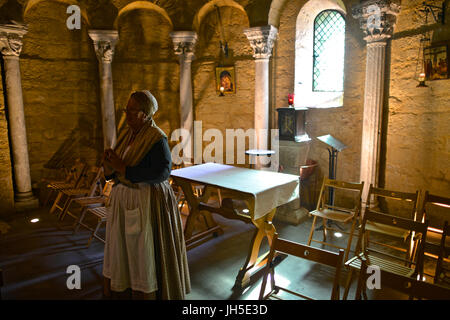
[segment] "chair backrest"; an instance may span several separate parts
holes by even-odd
[[[104,178],[103,171],[103,167],[99,167],[93,166],[89,168],[85,174],[84,180],[82,184],[80,184],[79,188],[84,188],[89,189],[88,196],[93,196],[96,194],[101,195],[103,191],[102,180],[106,180]]]
[[[325,177],[320,191],[319,198],[317,205],[317,210],[321,210],[324,208],[332,208],[335,210],[347,211],[349,210],[353,211],[360,212],[361,206],[361,197],[364,185],[364,182],[358,183],[349,182],[331,179]],[[338,189],[344,191],[346,195],[353,199],[354,207],[352,208],[348,206],[346,207],[339,207],[332,204],[328,204],[326,200],[330,190],[335,191],[334,189]]]
[[[385,258],[389,257],[398,262],[403,261],[404,264],[415,265],[416,273],[421,275],[423,272],[423,259],[428,225],[428,221],[423,222],[415,221],[411,219],[390,215],[374,211],[367,207],[362,220],[359,239],[358,237],[357,251],[361,248],[363,252],[376,254]],[[380,247],[371,245],[377,242],[367,241],[366,232],[366,226],[368,221],[375,223],[406,230],[410,232],[410,234],[415,240],[417,248],[415,254],[408,255],[404,258],[402,258],[397,255],[393,255],[387,250],[381,251]],[[405,242],[406,247],[409,244]],[[406,252],[409,249],[405,249]]]
[[[367,207],[370,207],[373,200],[376,202],[376,198],[379,200],[383,200],[387,203],[384,203],[385,208],[380,212],[392,215],[404,217],[409,219],[416,220],[417,208],[418,201],[419,197],[419,193],[418,189],[415,193],[397,191],[374,187],[371,183],[367,198]],[[393,206],[396,205],[396,208],[389,208],[389,205]],[[392,202],[389,200],[396,200]]]
[[[442,230],[441,242],[440,243],[438,259],[436,264],[434,280],[434,283],[438,283],[442,282],[445,278],[445,271],[449,270],[443,267],[444,263],[444,259],[448,259],[450,255],[450,246],[447,246],[446,241],[447,237],[450,233],[450,226],[448,222],[449,221],[445,221],[444,226]]]
[[[395,273],[380,269],[380,281],[381,289],[387,287],[407,295],[411,299],[418,298],[416,299],[446,300],[450,299],[450,288],[419,280],[415,278],[409,277]],[[367,263],[365,259],[362,259],[360,277],[362,277],[360,280],[364,286],[366,282],[365,279],[367,276]]]
[[[442,226],[445,220],[450,221],[450,198],[433,194],[432,195],[429,191],[425,191],[422,203],[419,209],[418,218],[424,220],[426,217],[430,222],[430,226],[438,227]],[[442,221],[438,221],[440,217]]]
[[[333,252],[309,246],[279,238],[277,233],[275,233],[272,244],[267,263],[270,265],[276,253],[282,253],[300,258],[325,265],[335,268],[334,278],[331,296],[332,300],[339,300],[339,289],[340,273],[344,255],[344,250],[340,249],[338,254]],[[299,296],[309,298],[298,293]]]

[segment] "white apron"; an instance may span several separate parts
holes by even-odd
[[[133,290],[148,293],[158,290],[155,263],[155,253],[152,227],[150,199],[151,197],[151,186],[145,183],[138,183],[139,188],[131,188],[122,184],[114,186],[111,193],[106,226],[106,240],[104,254],[103,275],[107,278],[111,279],[111,290],[118,292],[131,288]]]

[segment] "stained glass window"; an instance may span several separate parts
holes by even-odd
[[[345,20],[342,14],[335,10],[325,10],[318,14],[314,22],[313,75],[313,91],[339,92],[343,92],[344,68],[345,36]]]

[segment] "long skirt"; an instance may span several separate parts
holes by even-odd
[[[139,183],[137,188],[133,188],[120,184],[114,186],[110,196],[106,229],[106,239],[104,255],[103,275],[111,280],[111,290],[120,292],[129,288],[146,293],[155,292],[158,299],[171,300],[182,300],[190,290],[190,281],[183,230],[181,219],[173,191],[169,183],[167,181],[154,185]]]

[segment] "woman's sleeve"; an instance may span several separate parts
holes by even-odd
[[[168,179],[170,175],[172,162],[171,159],[171,155],[168,143],[167,138],[163,138],[158,142],[156,143],[138,165],[134,167],[126,167],[126,171],[125,178],[134,183],[145,182],[151,184],[159,183]]]

